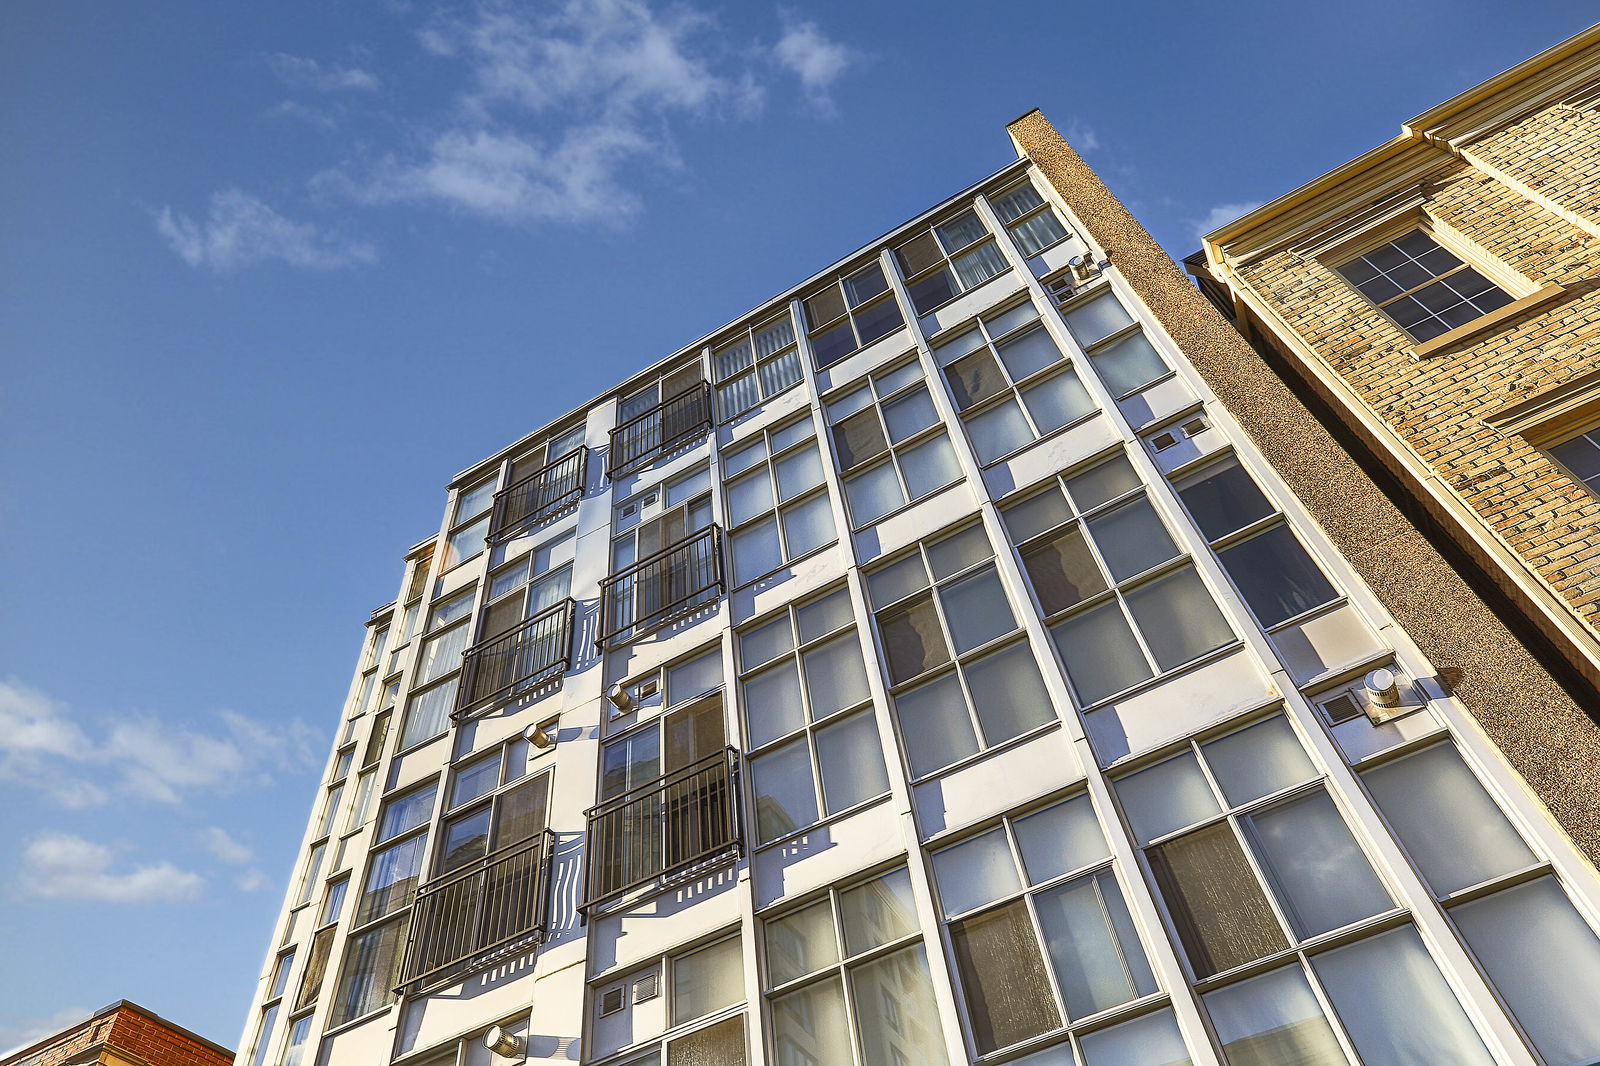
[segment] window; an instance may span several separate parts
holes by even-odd
[[[912,553],[869,574],[868,582],[901,736],[914,777],[921,777],[984,749],[1018,737],[1057,719],[1029,645],[1024,639],[993,562],[990,545],[981,525],[971,525],[957,532],[917,546]]]
[[[545,829],[550,773],[525,778],[528,742],[520,739],[457,770],[450,798],[452,804],[440,827],[439,854],[434,866],[435,876],[451,872],[499,850],[515,846],[532,838]]]
[[[313,1018],[309,1013],[292,1020],[288,1039],[283,1053],[279,1060],[279,1066],[300,1066],[303,1060],[306,1046],[310,1037]]]
[[[1067,231],[1055,214],[1031,182],[1027,180],[988,199],[996,214],[1009,233],[1022,255],[1031,256],[1067,237]]]
[[[925,954],[914,909],[908,872],[902,867],[860,883],[833,888],[818,901],[764,921],[767,996],[776,1063],[833,1066],[927,1066],[947,1062]]]
[[[957,296],[1008,270],[1009,264],[975,211],[969,208],[943,223],[932,226],[895,248],[894,254],[906,279],[907,291],[917,314],[922,315]]]
[[[1081,795],[1024,815],[1005,818],[1001,825],[933,854],[934,871],[967,1003],[974,1047],[980,1056],[1030,1039],[1154,992],[1158,989],[1112,868],[1111,856],[1088,797]]]
[[[1187,558],[1182,555],[1144,493],[1141,480],[1121,453],[1084,470],[1053,480],[1046,488],[1002,505],[1002,519],[1020,556],[1042,614],[1047,618],[1080,706],[1090,705],[1168,671],[1177,669],[1235,640],[1232,632]]]
[[[364,826],[371,812],[371,806],[377,777],[376,770],[365,770],[358,775],[355,793],[346,827],[346,832],[352,832]]]
[[[1089,361],[1113,395],[1121,398],[1136,392],[1171,372],[1165,361],[1117,298],[1107,290],[1102,289],[1099,294],[1082,302],[1069,302],[1062,312],[1076,342],[1087,354]]]
[[[265,1066],[270,1049],[281,1004],[275,1002],[263,1008],[257,1031],[255,1049],[250,1061],[251,1066]]]
[[[316,892],[319,886],[327,845],[325,840],[314,845],[309,852],[302,875],[301,887],[297,897],[297,905],[302,905],[308,902]]]
[[[724,421],[737,417],[801,381],[802,373],[793,325],[786,312],[782,318],[748,328],[712,351],[711,359],[717,390],[719,416]]]
[[[1592,989],[1600,986],[1600,939],[1573,906],[1549,869],[1530,880],[1529,874],[1543,866],[1448,740],[1361,771],[1364,784],[1430,890],[1444,907],[1532,1045],[1548,1063],[1585,1063],[1600,1054],[1600,1019],[1594,1011]],[[1464,901],[1458,894],[1473,889]]]
[[[1046,435],[1096,412],[1097,407],[1047,331],[1040,325],[1038,312],[1030,301],[981,318],[973,328],[933,348],[934,360],[942,367],[953,398],[980,462],[987,465]]]
[[[865,382],[826,404],[835,452],[844,478],[844,491],[855,528],[862,528],[901,508],[961,479],[962,473],[928,391],[920,363],[913,360],[874,374]]]
[[[768,842],[886,792],[888,781],[871,705],[862,653],[848,590],[842,588],[807,603],[786,607],[780,616],[745,630],[738,637],[741,701],[755,797],[758,843]]]
[[[575,549],[575,535],[570,533],[524,554],[490,575],[488,597],[473,646],[464,653],[464,674],[456,709],[463,712],[516,694],[562,670],[570,661],[570,614],[563,611],[571,590],[571,565]]]
[[[720,543],[713,527],[709,469],[703,468],[675,478],[616,507],[613,524],[618,531],[611,544],[611,576],[603,583],[602,640],[624,640],[640,635],[718,597],[722,587]]]
[[[457,497],[450,531],[447,536],[442,569],[447,570],[483,551],[486,545],[490,522],[490,515],[498,482],[496,475],[460,491]]]
[[[775,571],[785,563],[837,540],[811,415],[774,430],[765,431],[752,441],[729,452],[724,463],[735,584],[743,584]]]
[[[607,472],[614,478],[704,434],[712,424],[708,390],[701,361],[697,360],[620,399],[616,427],[612,430]]]
[[[1266,498],[1236,458],[1228,457],[1175,480],[1175,489],[1259,623],[1268,629],[1303,615],[1338,598],[1337,593],[1272,504]]]
[[[1593,493],[1600,496],[1600,427],[1563,442],[1550,446],[1548,452],[1577,480],[1583,484]]]
[[[394,1001],[404,952],[409,915],[402,915],[351,936],[346,943],[338,989],[330,1020],[330,1026],[340,1025],[386,1007]]]
[[[293,1006],[296,1012],[313,1005],[319,997],[340,916],[349,885],[349,877],[329,883],[317,921],[317,928],[312,938],[307,960]]]
[[[362,895],[358,903],[355,924],[362,925],[409,905],[414,897],[421,873],[426,846],[426,827],[431,817],[437,786],[434,781],[384,802],[375,843],[389,845],[374,849],[369,859]]]
[[[1427,341],[1513,302],[1513,297],[1442,246],[1428,233],[1419,229],[1373,248],[1337,268],[1338,273],[1419,342]]]
[[[496,494],[490,540],[502,540],[513,532],[553,516],[576,503],[584,491],[586,457],[583,453],[586,427],[580,424],[553,436],[513,459],[507,477],[507,488]]]
[[[803,304],[813,356],[818,369],[823,369],[903,326],[903,318],[879,262],[875,260],[853,274],[828,283],[825,288],[804,299]]]
[[[642,1056],[625,1060],[629,1066],[647,1063],[670,1066],[746,1066],[745,1015],[742,1010],[729,1018],[728,1012],[746,1001],[742,943],[736,934],[700,947],[674,952],[646,968],[597,984],[593,998],[598,1022],[664,994],[666,998],[665,1029],[640,1019],[622,1018],[624,1032],[648,1026],[657,1032],[645,1034],[655,1046]]]

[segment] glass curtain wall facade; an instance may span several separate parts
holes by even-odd
[[[251,1064],[580,1062],[606,1066],[1013,1064],[1068,1066],[1496,1064],[1571,1066],[1600,1060],[1597,879],[1370,592],[1360,584],[1031,162],[1021,159],[751,313],[457,477],[438,532],[407,555],[396,602],[374,613],[238,1059]],[[529,470],[562,483],[528,506]]]

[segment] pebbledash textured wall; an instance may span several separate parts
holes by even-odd
[[[1035,110],[1008,125],[1014,142],[1039,168],[1112,263],[1136,290],[1208,384],[1423,653],[1454,683],[1454,691],[1590,861],[1600,861],[1600,730],[1421,531],[1388,497],[1225,317],[1221,315],[1045,118]],[[1539,223],[1526,235],[1527,269],[1574,281],[1596,259],[1593,244],[1553,216],[1535,220],[1530,205],[1488,192],[1475,176],[1442,185],[1437,195],[1460,202],[1458,227],[1487,236],[1499,211]],[[1507,507],[1506,522],[1524,521],[1530,547],[1544,531],[1550,563],[1572,558],[1572,540],[1555,527],[1566,520],[1600,525],[1600,509],[1579,489],[1550,492],[1550,509],[1531,521]],[[1532,462],[1480,425],[1472,427],[1472,437],[1449,457],[1467,477],[1508,461]],[[1419,401],[1453,379],[1401,357],[1389,361],[1389,387],[1411,389]],[[1326,298],[1334,285],[1303,266],[1291,283]],[[1350,309],[1341,328],[1328,331],[1353,350],[1374,341],[1360,338]],[[1454,416],[1464,424],[1486,405],[1483,397],[1458,400]],[[1578,293],[1569,299],[1600,321],[1600,297]],[[1592,605],[1597,593],[1578,576],[1569,586]],[[1520,373],[1535,373],[1531,354]],[[1473,454],[1492,447],[1497,459]],[[1480,498],[1499,499],[1485,486]]]

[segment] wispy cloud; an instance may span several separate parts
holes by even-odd
[[[1193,225],[1193,234],[1197,244],[1210,233],[1225,224],[1233,221],[1262,206],[1265,201],[1252,201],[1218,204],[1210,209],[1205,216],[1195,221]]]
[[[37,898],[114,903],[144,903],[177,902],[194,898],[202,887],[202,878],[193,872],[182,870],[165,861],[136,867],[125,872],[113,872],[115,857],[111,848],[68,833],[51,831],[37,835],[26,844],[21,857],[17,886],[24,895]]]
[[[370,71],[358,66],[325,65],[314,59],[294,56],[283,53],[274,53],[265,57],[268,65],[284,84],[292,88],[313,90],[320,92],[361,91],[368,92],[378,90],[379,79]]]
[[[206,218],[196,220],[165,206],[156,218],[156,229],[178,255],[192,266],[226,274],[256,263],[278,260],[295,267],[320,270],[332,269],[376,261],[376,252],[370,244],[349,240],[321,232],[315,225],[287,219],[261,200],[235,187],[214,193]]]
[[[30,1019],[18,1023],[0,1026],[0,1060],[7,1060],[23,1048],[86,1020],[95,1013],[91,1008],[82,1006],[69,1006],[47,1017]]]
[[[271,728],[233,711],[221,712],[214,730],[200,730],[143,715],[80,716],[52,697],[15,679],[0,680],[0,779],[30,787],[59,806],[71,809],[99,806],[118,796],[169,804],[179,803],[194,793],[229,791],[250,784],[266,784],[274,772],[296,772],[316,765],[312,729],[297,718],[285,727]]]
[[[200,833],[200,845],[223,862],[235,865],[242,865],[253,861],[255,855],[253,850],[241,842],[236,840],[223,828],[211,825]]]
[[[797,77],[808,99],[816,106],[829,112],[833,110],[831,91],[834,84],[860,57],[855,50],[826,36],[814,22],[797,20],[793,15],[785,15],[785,31],[772,49],[773,55],[780,66]]]

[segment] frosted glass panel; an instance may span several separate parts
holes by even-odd
[[[819,820],[813,784],[809,748],[805,740],[801,738],[784,745],[767,754],[751,761],[756,797],[758,832],[763,842],[775,839]]]
[[[911,498],[921,498],[939,488],[953,483],[961,478],[960,468],[948,439],[944,434],[940,434],[900,454],[900,462]]]
[[[979,746],[960,686],[954,674],[948,674],[938,680],[905,693],[895,699],[902,741],[905,745],[914,776],[921,776],[977,751]]]
[[[744,985],[741,940],[735,937],[671,960],[671,1012],[673,1024],[682,1024],[744,1000]]]
[[[1200,829],[1149,850],[1150,865],[1194,970],[1201,977],[1219,973],[1287,947],[1284,935],[1230,826],[1224,823]]]
[[[836,539],[835,528],[827,494],[818,494],[788,508],[782,512],[782,522],[788,558],[792,559],[806,554]]]
[[[776,921],[768,922],[765,927],[766,949],[766,963],[770,984],[779,985],[813,972],[838,961],[838,951],[830,904],[825,900]]]
[[[942,903],[947,917],[975,909],[1019,890],[1022,886],[1004,830],[997,828],[951,848],[935,853],[933,860]]]
[[[1174,557],[1178,551],[1147,499],[1141,497],[1129,501],[1087,521],[1094,541],[1114,580],[1120,582]]]
[[[1202,746],[1204,756],[1230,805],[1239,806],[1284,788],[1309,780],[1318,774],[1286,719],[1277,716]]]
[[[985,741],[989,745],[998,744],[1055,720],[1055,713],[1028,643],[1020,642],[974,663],[965,670],[968,686]]]
[[[1081,704],[1090,704],[1154,676],[1118,604],[1111,602],[1088,610],[1054,626],[1052,632]]]
[[[1536,859],[1493,800],[1448,742],[1371,770],[1362,775],[1376,803],[1431,888],[1438,894],[1448,894],[1533,863]]]
[[[918,944],[854,969],[852,976],[853,1007],[862,1051],[861,1066],[901,1066],[908,1063],[931,1064],[945,1063],[941,1028],[922,944]]]
[[[864,701],[868,696],[867,682],[860,647],[854,630],[808,651],[802,657],[812,720],[818,720]]]
[[[745,1043],[745,1018],[741,1015],[698,1030],[667,1043],[667,1066],[746,1066]]]
[[[1032,441],[1034,436],[1015,398],[1008,398],[1000,403],[966,419],[969,435],[979,461],[986,464],[995,461]]]
[[[1437,1062],[1459,1066],[1489,1066],[1493,1061],[1415,930],[1407,926],[1312,958],[1312,965],[1344,1028],[1366,1066],[1431,1066]]]
[[[793,648],[793,636],[789,620],[785,617],[739,636],[739,645],[744,669],[750,669],[767,663]]]
[[[1081,795],[1018,820],[1015,824],[1015,833],[1030,883],[1038,883],[1108,857],[1109,851],[1088,797]]]
[[[1155,981],[1136,939],[1122,939],[1119,934],[1131,934],[1131,922],[1116,882],[1107,872],[1086,877],[1037,895],[1035,901],[1047,951],[1070,1016],[1078,1019],[1155,991]],[[1119,929],[1112,929],[1111,914],[1120,916]]]
[[[1096,410],[1096,406],[1075,373],[1068,370],[1022,389],[1021,396],[1040,433],[1049,433],[1061,428]]]
[[[1265,869],[1293,925],[1302,938],[1326,932],[1389,909],[1393,904],[1330,798],[1320,791],[1259,813],[1251,818],[1255,840]]]
[[[1057,1028],[1061,1022],[1038,943],[1024,903],[1019,900],[978,916],[950,925],[950,935],[968,1009],[973,1041],[981,1055]]]
[[[915,932],[918,928],[909,874],[906,868],[902,867],[841,893],[839,903],[847,957],[857,955]]]
[[[1191,1062],[1171,1011],[1166,1010],[1083,1037],[1081,1044],[1086,1066],[1188,1066]]]
[[[1001,583],[993,567],[990,566],[941,588],[941,597],[956,653],[964,653],[1015,629],[1017,625]]]
[[[805,720],[797,668],[791,660],[746,681],[744,685],[744,702],[751,747],[759,747],[802,726]]]
[[[1452,909],[1452,913],[1470,948],[1549,1066],[1574,1066],[1600,1056],[1600,1011],[1596,1011],[1596,990],[1600,988],[1600,940],[1573,907],[1554,878],[1546,877]]]
[[[849,1021],[846,1014],[840,978],[834,977],[771,1000],[775,1049],[774,1061],[781,1063],[851,1063],[853,1059]]]
[[[1186,753],[1114,782],[1116,794],[1138,840],[1146,842],[1218,813],[1220,808],[1193,755]]]
[[[1347,1060],[1300,967],[1292,966],[1251,979],[1203,997],[1229,1066],[1280,1066],[1289,1062],[1299,1066],[1347,1066]]]
[[[729,484],[728,493],[730,524],[737,526],[771,508],[773,504],[770,478],[764,469],[755,474]]]
[[[875,723],[868,710],[820,730],[816,733],[817,755],[821,770],[826,812],[831,815],[888,790],[888,781]]]

